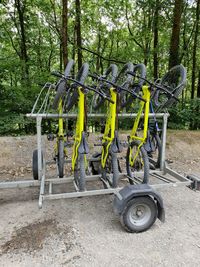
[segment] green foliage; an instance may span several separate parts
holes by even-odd
[[[24,40],[27,51],[27,61],[23,58],[22,33],[20,26],[20,18],[14,1],[5,0],[0,3],[0,23],[1,27],[0,38],[0,135],[7,134],[34,133],[36,124],[25,118],[25,114],[30,112],[37,95],[41,88],[38,84],[51,80],[50,75],[51,70],[61,70],[62,63],[60,59],[62,13],[61,1],[51,0],[19,1],[23,7],[24,31],[25,36]],[[168,67],[169,53],[169,48],[172,26],[174,1],[153,0],[149,1],[139,0],[134,1],[128,0],[86,0],[81,2],[82,51],[84,61],[89,63],[91,72],[95,71],[102,73],[114,59],[118,61],[138,63],[145,62],[147,69],[147,78],[153,81],[153,70],[154,64],[153,57],[155,49],[153,43],[155,8],[159,1],[159,15],[158,19],[159,27],[159,47],[155,48],[158,54],[159,64],[158,72],[160,77],[165,73]],[[180,38],[180,55],[183,65],[187,66],[188,76],[188,83],[187,92],[183,98],[184,105],[180,103],[177,107],[173,107],[170,111],[170,127],[199,128],[199,99],[190,100],[190,92],[192,67],[193,32],[195,23],[196,1],[185,0],[184,5]],[[75,20],[76,14],[75,1],[68,0],[68,58],[77,57],[78,48],[75,41]],[[197,67],[200,67],[200,40],[198,40],[197,51]],[[129,129],[129,122],[125,120],[121,126]],[[44,131],[48,130],[48,125],[44,126]],[[120,71],[122,64],[117,63]]]
[[[200,115],[199,117],[200,111],[200,99],[198,98],[185,102],[183,105],[181,103],[175,107],[170,109],[169,111],[170,115],[169,120],[169,128],[178,129],[188,129],[195,130],[200,129]]]

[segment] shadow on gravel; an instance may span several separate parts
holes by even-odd
[[[56,221],[52,219],[48,219],[41,222],[38,222],[30,224],[24,227],[18,229],[12,234],[12,238],[8,241],[1,245],[1,255],[3,254],[12,252],[17,253],[25,252],[28,253],[35,252],[42,249],[44,244],[44,241],[49,237],[51,237],[55,235],[60,235],[62,232],[62,236],[73,236],[71,227],[66,227],[65,225],[65,229],[61,229]],[[64,244],[66,245],[66,249],[71,247],[70,239],[69,241],[68,239],[68,244]]]

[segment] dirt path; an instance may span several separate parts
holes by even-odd
[[[165,189],[161,191],[166,210],[166,221],[163,225],[158,219],[149,231],[139,234],[131,234],[124,231],[121,226],[118,218],[114,214],[112,208],[113,196],[103,196],[45,202],[43,209],[39,211],[37,201],[38,189],[29,189],[1,190],[0,201],[0,266],[13,267],[22,266],[26,267],[88,266],[200,266],[200,192],[194,192],[186,187]],[[1,148],[0,157],[0,176],[1,180],[31,177],[31,153],[35,145],[35,137],[6,138],[2,137],[0,141]],[[167,157],[170,161],[173,168],[182,173],[200,172],[200,145],[198,141],[200,137],[200,132],[169,131],[167,143]],[[47,156],[52,154],[51,148],[47,147]]]

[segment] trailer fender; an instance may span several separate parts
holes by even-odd
[[[153,189],[152,187],[147,184],[138,184],[136,185],[130,185],[126,186],[119,191],[115,193],[114,201],[113,203],[114,213],[117,215],[121,215],[122,212],[125,207],[130,200],[134,198],[139,197],[149,196],[153,198],[157,205],[158,211],[158,216],[157,216],[160,221],[163,222],[165,221],[165,212],[164,207],[163,200],[160,194]]]

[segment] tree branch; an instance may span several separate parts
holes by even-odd
[[[127,63],[125,61],[121,61],[116,59],[111,59],[103,57],[103,56],[96,52],[82,46],[77,48],[88,52],[99,57],[100,58],[106,61],[119,63],[123,64]],[[69,43],[72,43],[70,44],[75,45],[73,42],[68,39]]]

